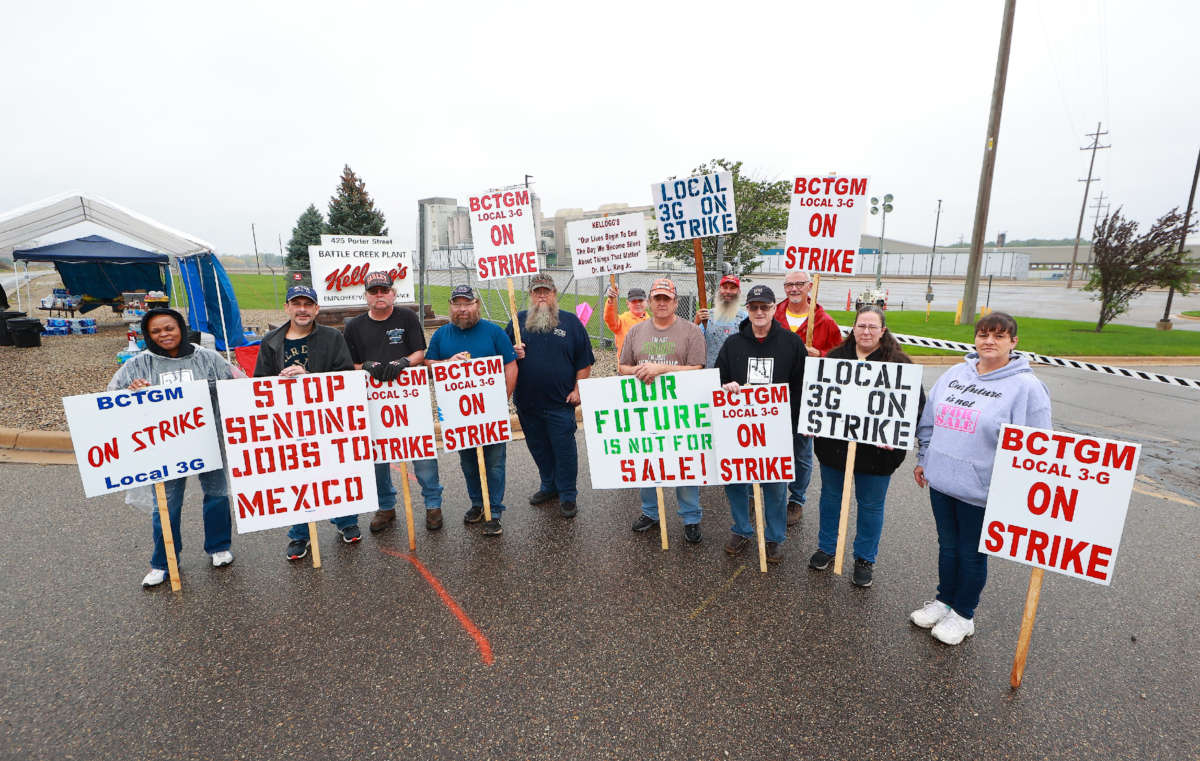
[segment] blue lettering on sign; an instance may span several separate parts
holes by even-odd
[[[167,387],[165,388],[151,388],[143,390],[117,393],[110,396],[101,396],[96,399],[98,409],[102,410],[111,409],[115,407],[123,408],[137,405],[183,399],[183,389],[179,387]]]

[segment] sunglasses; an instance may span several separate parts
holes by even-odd
[[[388,287],[380,286],[375,286],[377,287],[368,288],[366,293],[373,295],[377,295],[387,293],[392,291],[392,289]]]
[[[773,305],[762,303],[753,303],[746,306],[747,312],[768,312],[773,310]]]

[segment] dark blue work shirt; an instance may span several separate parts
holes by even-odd
[[[569,406],[565,399],[575,388],[577,371],[593,365],[595,361],[589,337],[582,323],[574,313],[558,310],[559,325],[548,333],[536,333],[522,329],[521,336],[525,346],[525,358],[518,361],[518,375],[513,401],[518,408],[528,409]],[[526,311],[518,312],[518,319],[523,327],[526,319]],[[514,338],[511,321],[505,330],[509,338]]]

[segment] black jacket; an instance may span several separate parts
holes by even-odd
[[[341,333],[335,328],[317,324],[309,338],[307,372],[312,373],[354,370],[354,364],[347,344]],[[254,372],[254,377],[261,377],[278,375],[282,369],[283,348],[289,322],[268,333],[262,340]]]
[[[873,445],[861,444],[857,445],[854,472],[875,475],[890,475],[901,465],[907,454],[907,450],[899,449],[886,450]],[[841,440],[817,437],[814,441],[814,453],[821,464],[844,472],[849,442]],[[845,343],[830,351],[827,356],[832,359],[858,359],[854,343]],[[882,348],[878,348],[865,358],[869,361],[882,361]],[[893,358],[889,361],[911,364],[911,359],[902,352]],[[922,387],[919,392],[918,420],[925,403],[925,394]]]
[[[792,430],[796,431],[800,408],[800,397],[803,387],[804,365],[807,353],[803,340],[796,334],[782,327],[773,320],[764,341],[760,342],[754,335],[750,319],[744,319],[739,327],[739,331],[726,339],[719,352],[715,366],[719,371],[722,384],[734,381],[740,384],[747,384],[749,363],[753,357],[774,360],[763,365],[769,365],[771,373],[770,383],[788,383],[791,406]]]

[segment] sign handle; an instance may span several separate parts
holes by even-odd
[[[408,471],[406,462],[400,461],[400,474],[405,511],[406,524],[408,536],[410,551],[415,552],[416,547],[415,542],[414,523],[410,485],[408,481]]]
[[[763,510],[761,484],[755,483],[752,485],[756,523],[756,530],[758,550],[760,565],[760,572],[767,573],[764,512]]]
[[[514,344],[521,344],[522,341],[518,316],[515,300],[515,295],[513,282],[511,276],[507,280],[507,287],[514,334]]]
[[[817,302],[820,283],[820,273],[813,273],[812,278],[813,283],[807,319],[805,347],[811,347],[813,342],[815,309]]]
[[[181,584],[174,544],[173,531],[170,522],[164,485],[162,481],[155,482],[155,490],[161,529],[168,567],[171,589],[176,592],[181,591]]]
[[[706,287],[704,274],[705,270],[704,264],[702,242],[702,238],[693,238],[693,247],[695,262],[699,304],[698,309],[708,309]],[[707,327],[707,321],[703,322]]]
[[[839,520],[838,535],[833,568],[835,574],[842,575],[849,510],[849,505],[854,479],[854,468],[856,456],[857,442],[849,442],[847,450],[841,507]]]
[[[490,498],[488,486],[484,455],[482,446],[476,448],[479,474],[482,490],[484,517],[486,521],[491,521]],[[514,328],[516,323],[514,316]]]
[[[307,525],[309,530],[310,544],[312,555],[312,563],[314,568],[321,568],[321,559],[318,539],[317,524],[310,521]]]
[[[656,486],[657,506],[660,526],[661,546],[664,551],[669,549],[668,536],[666,524],[663,492],[661,486]]]
[[[1034,568],[1031,573],[1023,612],[1017,646],[1010,678],[1010,684],[1013,689],[1019,688],[1021,684],[1031,641],[1032,632],[1036,616],[1044,574],[1044,570],[1040,568]]]

